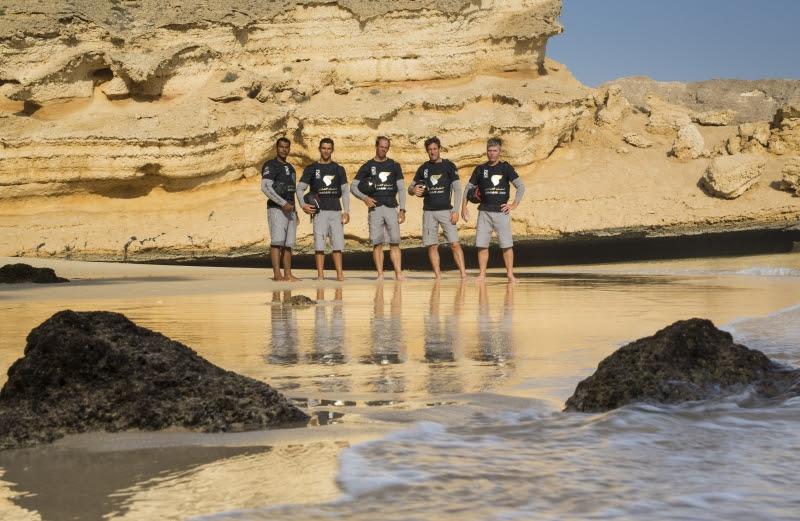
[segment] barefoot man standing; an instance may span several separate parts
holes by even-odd
[[[450,161],[440,157],[441,142],[436,136],[425,140],[425,147],[430,159],[419,167],[414,178],[409,187],[409,194],[424,198],[422,238],[423,246],[428,248],[428,253],[435,279],[441,279],[438,230],[441,225],[446,241],[450,244],[455,262],[462,278],[466,278],[464,255],[458,238],[457,225],[461,198],[461,185],[456,166]]]
[[[342,254],[345,245],[343,225],[349,223],[349,199],[348,184],[344,168],[331,159],[335,144],[331,138],[323,138],[319,145],[320,159],[305,168],[297,188],[297,198],[304,212],[312,216],[317,280],[324,280],[324,261],[326,238],[330,240],[337,280],[343,281]],[[310,198],[314,199],[316,204],[312,205],[304,201],[304,191],[310,187]]]
[[[492,230],[495,231],[501,249],[508,280],[510,282],[516,282],[513,272],[514,259],[510,212],[517,208],[524,194],[525,188],[521,179],[510,164],[500,159],[503,144],[499,138],[490,138],[487,143],[487,162],[476,167],[465,187],[462,206],[462,218],[469,222],[468,200],[479,201],[476,235],[476,247],[478,251],[479,275],[476,282],[485,282],[488,260],[488,249]],[[516,189],[514,201],[509,203],[511,183]]]
[[[300,280],[291,273],[292,249],[295,243],[297,226],[297,215],[293,203],[294,199],[296,176],[294,168],[287,161],[291,144],[287,138],[282,137],[277,140],[276,147],[276,157],[264,163],[261,170],[261,190],[268,197],[267,208],[267,213],[270,236],[270,254],[274,281],[295,281]],[[283,266],[283,274],[281,274],[281,262]]]
[[[364,202],[368,208],[369,235],[373,248],[373,257],[378,281],[383,279],[384,254],[383,245],[387,243],[390,245],[390,256],[393,266],[396,280],[403,280],[400,244],[400,226],[405,220],[405,205],[406,195],[401,167],[398,163],[387,157],[390,144],[389,138],[381,136],[376,139],[375,157],[362,165],[351,184],[351,191],[353,195]],[[372,180],[374,184],[374,194],[370,195],[365,194],[358,188],[361,180]],[[399,195],[399,211],[398,208],[398,193]]]

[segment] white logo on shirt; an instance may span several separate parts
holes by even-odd
[[[330,186],[332,182],[335,177],[334,175],[327,175],[323,177],[323,182],[324,182],[326,186]]]
[[[388,179],[391,173],[389,172],[384,171],[379,173],[379,177],[381,181],[385,183]]]
[[[318,168],[315,172],[315,177],[316,179],[320,179],[321,175],[321,173],[319,169]]]
[[[428,169],[424,169],[423,176],[424,178],[428,178]]]
[[[484,169],[483,172],[483,176],[484,178],[488,178],[488,169]]]
[[[431,176],[430,181],[431,179],[431,184],[434,185],[438,184],[439,181],[441,177],[442,177],[440,173],[439,175],[435,175]]]
[[[498,186],[499,183],[503,176],[501,175],[495,175],[491,176],[491,181],[494,186]]]

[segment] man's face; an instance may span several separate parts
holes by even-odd
[[[334,148],[330,143],[324,143],[319,146],[320,157],[324,161],[330,161]]]
[[[277,152],[277,156],[282,160],[286,160],[289,154],[290,150],[290,142],[282,141],[276,144]]]
[[[499,160],[501,151],[501,147],[495,145],[487,147],[487,157],[490,163],[495,163]]]
[[[389,141],[385,140],[380,140],[376,146],[376,157],[381,160],[385,159],[389,150],[390,146]]]
[[[438,162],[440,155],[440,150],[439,146],[435,143],[431,143],[426,149],[429,156],[430,162]]]

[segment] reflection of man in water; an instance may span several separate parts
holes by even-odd
[[[427,390],[431,394],[455,393],[463,391],[461,379],[457,371],[458,367],[448,363],[456,361],[456,352],[460,350],[459,322],[461,309],[464,305],[465,285],[463,279],[457,291],[452,314],[443,321],[440,312],[440,284],[437,280],[433,286],[431,293],[428,313],[425,317],[425,337],[424,341],[425,361],[429,363]]]
[[[479,338],[478,350],[475,359],[479,361],[488,362],[497,366],[504,366],[513,356],[512,338],[513,318],[513,285],[507,283],[502,316],[497,320],[493,320],[490,315],[487,284],[479,284],[478,340]]]
[[[291,291],[284,291],[282,304],[281,299],[281,293],[273,290],[271,308],[271,330],[270,353],[268,357],[268,363],[278,365],[292,365],[298,363],[298,331],[295,314],[291,306],[284,306],[283,303],[288,302],[291,297]]]
[[[425,355],[425,361],[429,363],[451,362],[454,361],[454,355],[452,347],[452,336],[448,330],[443,330],[441,317],[439,312],[441,287],[438,279],[434,284],[431,293],[428,314],[424,317],[425,329],[424,347]]]
[[[366,361],[381,365],[398,364],[402,363],[404,354],[402,328],[402,284],[395,284],[391,301],[389,316],[385,316],[383,283],[377,283],[375,292],[372,324],[371,322],[372,342],[372,356]],[[402,392],[406,389],[402,376],[393,375],[387,370],[372,382],[375,392]]]
[[[384,285],[379,283],[376,287],[373,306],[372,333],[372,362],[382,364],[402,362],[400,357],[403,342],[401,317],[402,297],[401,285],[395,283],[390,308],[390,315],[385,317],[384,290]]]
[[[335,289],[333,305],[329,306],[323,304],[325,300],[325,288],[317,288],[317,305],[315,309],[315,324],[314,349],[309,358],[311,363],[331,365],[345,363],[344,348],[344,335],[345,325],[343,312],[342,287]],[[329,314],[328,307],[332,308]]]

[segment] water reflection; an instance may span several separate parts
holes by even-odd
[[[462,337],[460,333],[461,323],[461,314],[465,303],[466,285],[463,280],[455,292],[455,299],[451,314],[443,319],[440,309],[441,295],[441,283],[437,280],[433,285],[430,296],[428,311],[424,319],[425,324],[424,347],[424,361],[429,364],[427,381],[425,387],[430,394],[458,393],[463,391],[463,383],[458,367],[455,363],[459,354],[463,351],[461,347]]]
[[[345,354],[345,324],[343,300],[343,291],[341,287],[334,290],[334,299],[331,303],[325,300],[325,288],[318,288],[316,296],[317,302],[314,312],[314,335],[313,346],[307,356],[308,363],[323,366],[333,366],[337,367],[347,363],[347,358]],[[341,374],[334,372],[319,376],[314,379],[315,386],[319,391],[327,393],[340,393],[352,391],[348,373]]]
[[[370,354],[362,358],[362,363],[386,366],[403,363],[406,359],[402,323],[402,283],[394,283],[389,313],[385,313],[384,290],[384,284],[380,283],[375,285],[375,292],[373,302],[373,315],[371,321],[371,338],[372,342]],[[369,386],[373,392],[386,393],[401,393],[405,391],[405,378],[401,368],[382,367],[381,372],[370,379]]]
[[[475,361],[487,362],[493,365],[502,366],[508,363],[513,357],[512,333],[513,329],[513,284],[507,284],[502,311],[500,318],[491,318],[487,284],[479,284],[478,329],[478,345],[473,357]]]
[[[281,291],[273,291],[270,309],[271,315],[270,350],[267,358],[268,364],[281,365],[293,365],[298,363],[298,331],[295,310],[288,302],[291,298],[291,291],[283,291],[283,301],[281,301]]]
[[[389,315],[385,314],[384,289],[384,284],[376,284],[373,302],[373,313],[371,321],[371,351],[369,355],[362,357],[362,363],[373,363],[382,365],[391,364],[398,364],[403,362],[404,344],[402,325],[402,284],[398,283],[394,284]]]
[[[318,288],[316,296],[317,302],[315,309],[314,325],[315,327],[313,349],[308,358],[309,363],[316,364],[331,365],[342,364],[346,362],[344,351],[345,320],[343,310],[343,291],[341,287],[335,289],[334,298],[331,306],[326,305],[324,288]]]

